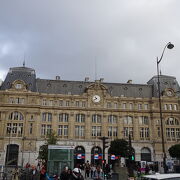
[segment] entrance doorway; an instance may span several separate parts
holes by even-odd
[[[7,144],[6,159],[5,164],[8,166],[17,166],[18,164],[18,158],[19,150],[19,146],[15,144],[9,144],[8,146]]]

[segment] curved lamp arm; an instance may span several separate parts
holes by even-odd
[[[158,59],[157,57],[157,64],[159,64],[160,63],[162,59],[166,48],[171,49],[175,46],[170,42],[168,42],[164,48],[161,56],[159,60]]]

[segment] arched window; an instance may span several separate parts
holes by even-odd
[[[109,115],[108,118],[108,123],[115,124],[113,123],[117,123],[117,116],[115,115]]]
[[[24,119],[22,114],[20,112],[14,111],[16,112],[12,112],[9,116],[9,120],[23,120]]]
[[[126,116],[122,119],[124,119],[124,124],[132,124],[133,122],[133,117],[131,116]]]
[[[179,121],[175,118],[173,117],[172,117],[168,118],[168,120],[166,122],[167,125],[179,125]]]
[[[81,122],[79,123],[84,122],[85,122],[85,115],[83,114],[76,114],[76,122]]]
[[[151,152],[149,148],[148,148],[145,147],[141,149],[141,161],[144,161],[151,162]]]
[[[95,123],[101,123],[101,115],[97,114],[93,114],[92,117],[92,122]]]
[[[60,114],[59,115],[59,122],[68,122],[69,116],[70,115],[66,113],[62,113]]]

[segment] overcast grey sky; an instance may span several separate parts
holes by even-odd
[[[162,74],[175,76],[180,84],[180,63],[179,59],[180,55],[180,0],[0,0],[0,79],[4,79],[10,67],[22,66],[24,58],[27,66],[35,69],[38,78],[55,79],[56,74],[60,76],[63,80],[84,80],[85,77],[90,77],[90,80],[104,78],[104,82],[115,82],[126,83],[128,79],[132,79],[134,83],[146,83],[152,76],[156,75],[156,56],[160,57],[164,47],[170,41],[175,45],[174,49],[165,51],[164,57],[161,63],[160,62]]]

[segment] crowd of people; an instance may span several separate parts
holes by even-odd
[[[88,160],[85,164],[77,164],[75,168],[72,170],[67,167],[66,166],[62,172],[61,172],[60,176],[60,180],[83,180],[87,178],[90,178],[96,180],[102,180],[104,175],[103,171],[100,165],[98,165],[90,164]],[[82,171],[83,171],[84,176],[83,178]],[[107,167],[106,170],[107,172]],[[109,171],[109,168],[108,169]]]

